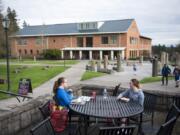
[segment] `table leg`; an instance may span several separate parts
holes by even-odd
[[[144,135],[143,131],[142,130],[142,117],[143,113],[140,114],[140,119],[138,132],[139,135]]]

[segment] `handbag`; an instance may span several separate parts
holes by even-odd
[[[53,109],[51,113],[51,122],[53,127],[56,132],[61,132],[67,127],[68,117],[68,109],[57,106],[55,110]]]

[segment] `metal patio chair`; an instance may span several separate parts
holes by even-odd
[[[173,128],[177,119],[178,118],[174,117],[172,118],[168,121],[166,123],[162,124],[159,130],[156,135],[171,135],[173,130]]]
[[[126,126],[122,127],[100,127],[99,130],[99,135],[133,135],[134,131],[136,127],[137,126]]]
[[[43,117],[43,119],[45,119],[50,116],[51,112],[50,107],[50,100],[48,101],[39,107],[39,109]]]
[[[50,117],[47,118],[38,124],[30,130],[30,133],[33,135],[55,135],[55,132],[50,121]]]

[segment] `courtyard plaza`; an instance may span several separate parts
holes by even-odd
[[[113,87],[117,85],[119,83],[121,83],[121,87],[128,88],[130,79],[135,78],[139,80],[144,79],[142,78],[151,76],[152,72],[152,64],[149,62],[145,62],[142,64],[137,64],[137,71],[135,72],[133,71],[133,67],[131,66],[127,66],[126,63],[123,63],[122,66],[124,70],[125,71],[119,72],[113,72],[115,73],[104,75],[106,76],[99,77],[84,81],[80,81],[81,77],[85,71],[85,66],[87,65],[88,61],[82,61],[77,64],[73,65],[72,67],[68,69],[64,72],[51,79],[33,90],[33,94],[28,95],[34,98],[45,95],[52,96],[52,88],[54,83],[57,78],[62,77],[62,76],[67,78],[70,86],[75,85],[81,84],[86,85],[84,84],[93,85],[100,85],[104,87]],[[152,91],[150,92],[156,91],[160,91],[165,93],[167,92],[174,93],[178,95],[180,95],[180,90],[179,88],[175,88],[174,85],[175,85],[174,80],[170,80],[168,86],[161,86],[161,82],[157,82],[145,84],[142,85],[142,89],[146,89],[146,91]],[[14,109],[18,106],[20,106],[30,101],[27,101],[19,103],[18,102],[15,98],[8,98],[10,99],[5,99],[0,101],[0,110],[1,114],[8,112]],[[154,129],[155,128],[157,128],[162,124],[167,112],[162,112],[156,111],[154,120],[155,120],[153,128],[149,128],[150,121],[144,124],[143,125],[143,130],[147,132],[150,135]],[[180,133],[179,128],[180,123],[178,119],[173,135],[177,135]],[[113,67],[109,64],[109,68]]]

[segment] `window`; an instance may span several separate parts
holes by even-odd
[[[36,38],[36,43],[37,45],[41,45],[42,43],[42,39],[43,38],[40,37]]]
[[[138,44],[138,38],[132,37],[130,37],[130,44]]]
[[[19,54],[21,54],[21,48],[19,51]]]
[[[37,37],[36,40],[36,44],[39,45],[46,45],[48,43],[46,41],[48,40],[44,37]],[[53,42],[55,42],[54,40]]]
[[[110,37],[110,43],[112,44],[116,44],[117,42],[117,36],[115,35],[111,36]]]
[[[77,46],[79,47],[83,47],[83,37],[77,37]]]
[[[32,56],[33,54],[33,50],[31,48],[30,53]]]
[[[27,45],[27,40],[25,39],[19,38],[21,39],[17,39],[17,45]]]
[[[39,50],[37,50],[37,54],[39,54]]]
[[[25,48],[24,53],[27,54],[27,50]]]
[[[108,44],[108,36],[104,36],[100,39],[103,39],[101,40],[102,44]]]

